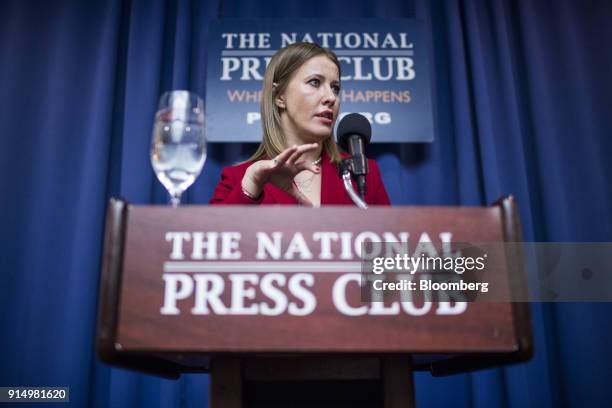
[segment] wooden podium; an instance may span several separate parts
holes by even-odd
[[[181,373],[211,372],[211,407],[346,406],[413,407],[412,370],[429,370],[435,375],[451,374],[529,360],[533,352],[528,303],[511,302],[514,292],[525,290],[520,251],[509,251],[491,256],[484,276],[499,297],[491,300],[467,302],[384,297],[384,301],[368,302],[360,285],[363,268],[360,256],[366,242],[403,240],[410,254],[429,242],[439,249],[446,243],[520,242],[520,224],[514,199],[508,196],[489,207],[376,207],[365,210],[333,206],[316,209],[288,206],[245,207],[233,206],[186,206],[176,209],[160,206],[133,206],[121,200],[112,199],[108,206],[98,313],[97,348],[100,359],[109,364],[169,378],[178,378]]]

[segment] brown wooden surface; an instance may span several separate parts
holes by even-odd
[[[210,408],[235,408],[291,406],[308,407],[353,407],[410,408],[415,406],[413,374],[410,356],[390,356],[386,357],[324,357],[217,357],[212,359]],[[362,399],[355,405],[348,396],[332,386],[323,388],[322,381],[326,381],[330,384],[343,384],[356,388],[365,381],[374,386],[374,392],[361,395],[368,398],[367,404]],[[257,398],[251,398],[245,393],[248,383],[265,390],[258,392]],[[287,389],[300,382],[303,389],[296,388],[297,393],[287,395]],[[304,386],[307,388],[306,395],[302,395]]]
[[[382,370],[381,371],[384,390],[383,394],[384,408],[412,408],[416,406],[415,401],[415,397],[413,375],[411,360],[409,356],[404,356],[403,358],[391,357],[386,357],[381,359]]]
[[[315,356],[300,356],[298,357],[252,357],[244,359],[244,377],[246,381],[293,381],[316,380],[334,380],[377,379],[381,377],[381,367],[380,358],[374,357],[363,357],[357,358],[353,357]]]
[[[465,353],[456,355],[450,355],[446,358],[428,363],[428,370],[435,376],[449,375],[520,362],[528,361],[533,355],[533,342],[531,326],[530,304],[526,302],[511,302],[514,329],[516,338],[516,349],[509,353],[491,353],[486,355]],[[503,241],[510,243],[522,243],[522,234],[519,214],[515,199],[511,196],[496,201],[494,205],[499,207],[502,224]],[[510,291],[514,294],[512,298],[523,299],[528,299],[526,283],[527,277],[523,268],[523,256],[520,245],[511,245],[507,247],[512,252],[508,254],[508,266],[507,273]]]
[[[456,242],[499,241],[503,239],[498,208],[373,208],[364,213],[356,209],[338,208],[311,209],[301,208],[208,208],[188,207],[177,210],[166,207],[146,207],[130,206],[125,251],[131,255],[125,258],[117,342],[126,350],[175,350],[210,352],[425,352],[511,351],[516,347],[511,305],[506,303],[471,303],[464,314],[456,316],[438,316],[431,313],[418,317],[405,315],[348,317],[336,311],[331,300],[331,286],[340,273],[316,273],[314,289],[318,304],[315,313],[302,317],[283,315],[273,317],[257,316],[241,316],[193,315],[187,312],[192,305],[188,300],[182,304],[183,312],[177,316],[161,316],[159,312],[163,296],[162,265],[168,258],[171,245],[164,240],[166,231],[241,231],[243,235],[241,245],[242,261],[255,260],[255,232],[260,231],[301,231],[305,237],[316,231],[409,231],[415,240],[425,231],[433,238],[443,231],[452,231]],[[352,304],[360,305],[359,288],[354,284],[351,288]]]
[[[179,301],[180,316],[164,316],[159,313],[163,300],[162,266],[168,259],[171,245],[164,239],[166,231],[242,231],[242,261],[253,260],[255,251],[254,232],[259,231],[301,231],[306,238],[315,231],[340,231],[409,232],[412,249],[422,232],[427,232],[435,243],[440,232],[453,232],[452,242],[499,242],[521,237],[514,202],[506,200],[499,205],[487,208],[425,207],[372,208],[366,211],[343,207],[328,207],[317,209],[289,207],[182,207],[178,209],[156,206],[109,206],[109,217],[120,217],[122,222],[107,222],[105,257],[101,287],[98,346],[100,355],[105,361],[149,372],[159,365],[171,376],[194,369],[194,364],[180,364],[193,356],[201,360],[202,356],[289,353],[313,355],[331,353],[377,355],[388,353],[436,353],[436,368],[454,370],[455,365],[445,366],[441,354],[454,358],[459,354],[467,356],[456,361],[479,361],[486,366],[520,360],[512,354],[527,349],[530,356],[531,343],[528,306],[496,302],[470,303],[462,315],[440,316],[431,311],[423,316],[398,315],[345,317],[335,309],[331,300],[331,286],[340,273],[315,273],[315,287],[310,289],[317,294],[317,310],[309,316],[224,316],[191,314],[192,300]],[[495,266],[495,276],[487,276],[501,290],[510,291],[505,262]],[[351,305],[360,305],[359,289],[354,285],[349,292]],[[189,243],[184,252],[190,254]],[[117,250],[122,247],[126,255]]]
[[[243,359],[234,357],[221,357],[213,360],[211,365],[210,408],[243,408]]]

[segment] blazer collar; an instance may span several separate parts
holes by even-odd
[[[325,150],[323,150],[321,168],[322,172],[321,189],[321,205],[338,204],[343,204],[344,188],[341,178],[337,174],[337,166],[331,160],[331,159]]]

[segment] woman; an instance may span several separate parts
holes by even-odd
[[[261,104],[261,115],[263,127],[263,140],[256,152],[245,162],[223,170],[220,181],[211,200],[211,204],[299,204],[313,206],[336,204],[353,204],[345,190],[337,171],[337,165],[346,154],[340,152],[333,138],[333,128],[339,112],[340,96],[340,63],[334,53],[315,44],[307,43],[296,43],[279,50],[272,58],[265,72]],[[369,160],[368,188],[365,199],[369,205],[390,205],[376,162]]]

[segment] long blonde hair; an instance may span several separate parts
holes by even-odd
[[[277,51],[270,61],[266,69],[263,82],[263,89],[260,106],[263,135],[262,141],[255,152],[247,161],[254,161],[273,158],[287,148],[285,136],[282,129],[280,108],[275,103],[276,96],[284,92],[293,76],[303,64],[312,58],[321,55],[328,57],[337,67],[340,76],[341,68],[337,56],[330,50],[313,43],[299,42],[287,46]],[[338,163],[341,158],[339,150],[334,140],[333,132],[323,142],[323,147],[333,163]]]

